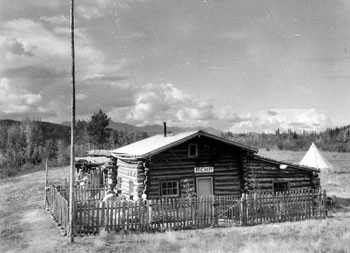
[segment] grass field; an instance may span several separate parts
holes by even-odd
[[[337,173],[329,173],[321,174],[323,188],[331,195],[335,195],[337,202],[329,210],[329,218],[322,220],[314,220],[273,224],[266,224],[249,227],[236,227],[181,231],[150,234],[111,234],[103,232],[98,236],[77,237],[74,244],[69,243],[69,238],[60,235],[59,231],[43,209],[43,199],[44,175],[43,171],[8,179],[0,180],[0,252],[117,252],[268,252],[350,252],[350,154],[326,153],[326,157],[337,168]],[[303,153],[296,152],[262,151],[260,155],[286,161],[297,162],[302,158]],[[69,175],[69,168],[56,168],[50,170],[50,180],[59,182]]]

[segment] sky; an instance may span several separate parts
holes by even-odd
[[[167,122],[168,126],[198,127],[213,127],[223,131],[242,132],[274,132],[278,129],[298,131],[321,131],[327,128],[350,125],[350,1],[344,0],[166,0],[75,0],[76,99],[77,119],[90,119],[93,113],[101,109],[109,115],[112,120],[142,126]],[[70,120],[71,92],[70,0],[0,0],[0,119],[21,119],[28,117],[58,123]]]

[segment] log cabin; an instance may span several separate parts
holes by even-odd
[[[117,180],[119,192],[135,200],[139,198],[148,199],[157,199],[167,197],[207,196],[211,195],[224,196],[236,196],[253,191],[267,191],[274,192],[307,189],[318,189],[320,185],[317,169],[278,161],[258,156],[258,149],[253,147],[225,139],[200,130],[173,134],[168,134],[164,129],[164,134],[156,135],[111,151],[112,156],[117,157],[118,176]]]

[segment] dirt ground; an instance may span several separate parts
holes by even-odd
[[[43,208],[44,202],[44,184],[45,180],[43,171],[10,179],[2,180],[0,188],[0,215],[1,239],[0,252],[47,252],[51,250],[68,240],[61,236],[55,224],[51,222],[48,215]]]

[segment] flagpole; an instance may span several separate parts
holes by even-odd
[[[71,0],[70,7],[70,14],[71,36],[71,57],[72,61],[71,66],[72,84],[71,117],[71,128],[70,163],[70,177],[69,208],[69,228],[70,242],[74,242],[74,193],[73,189],[74,185],[74,180],[75,158],[75,142],[74,138],[75,130],[75,57],[74,34],[74,0]]]

